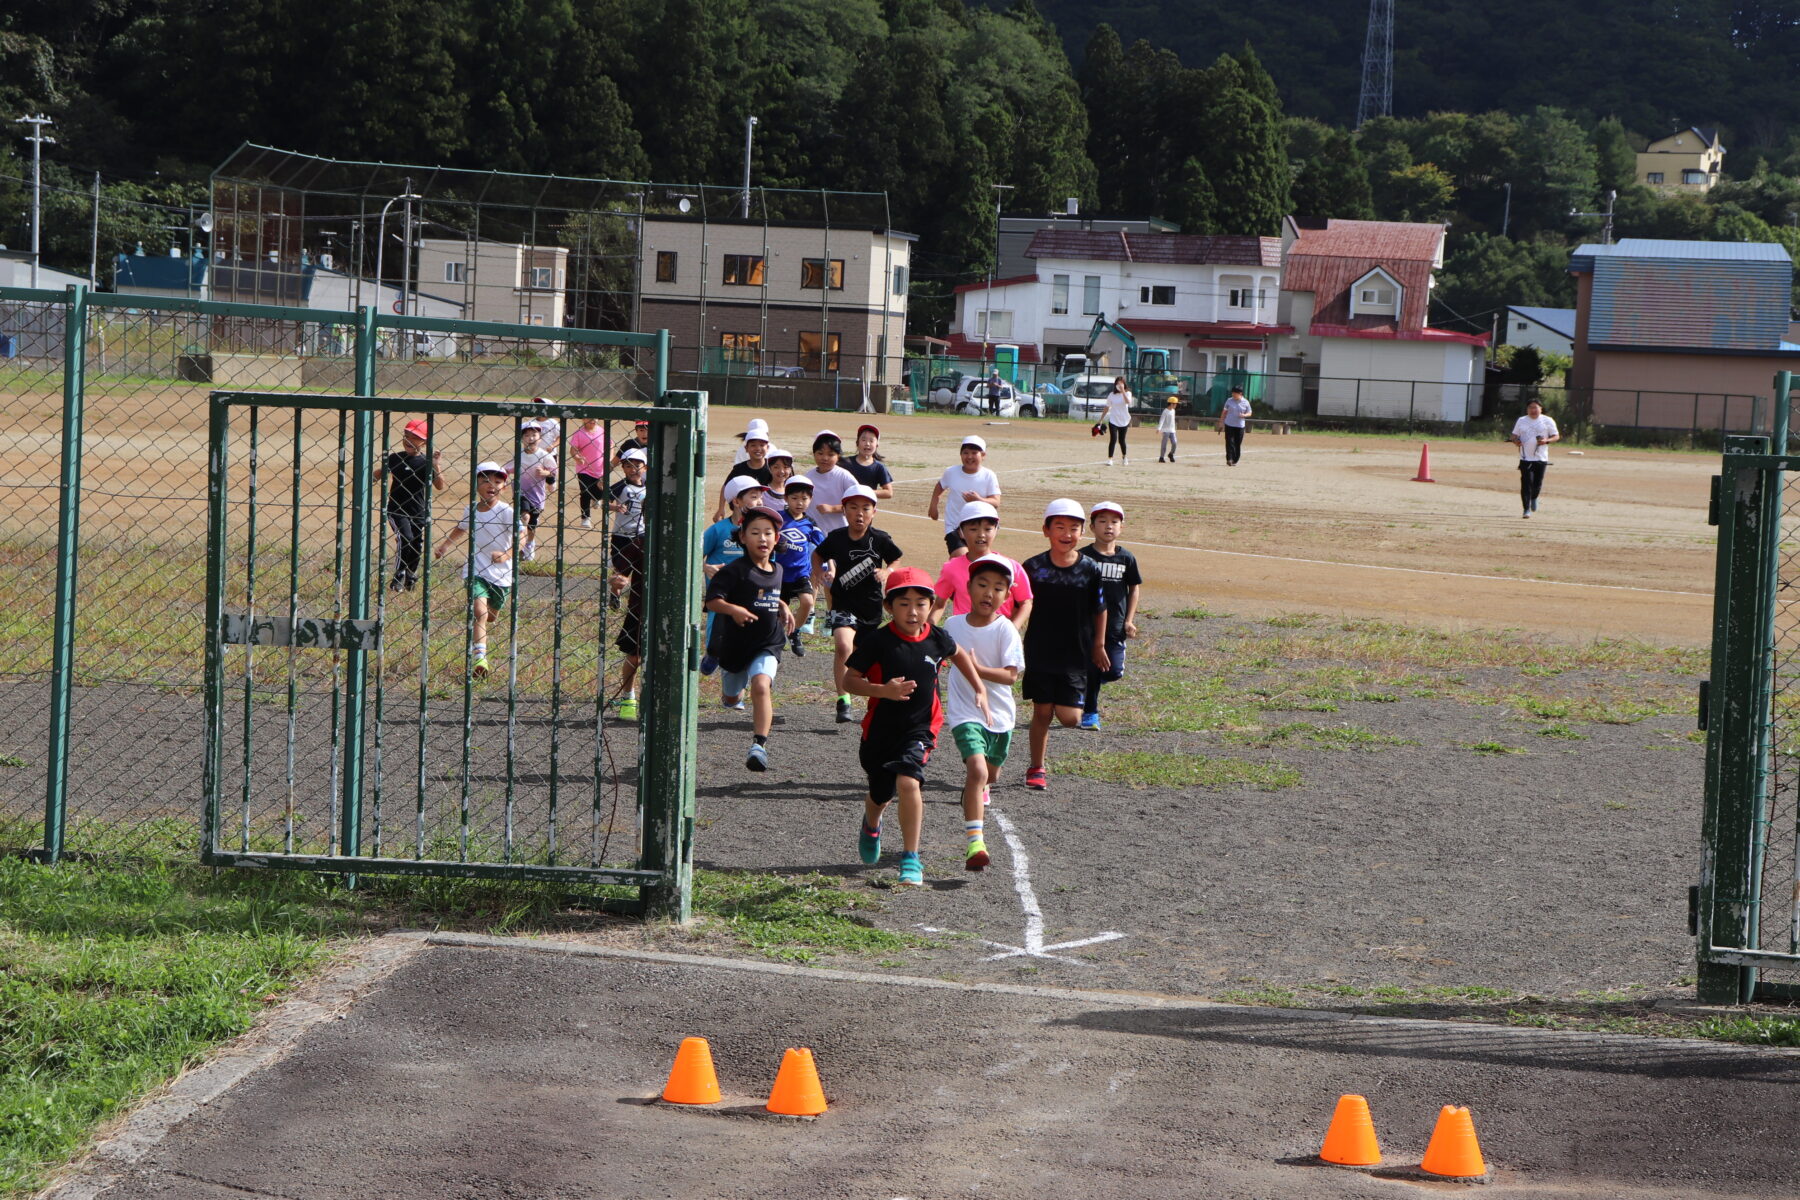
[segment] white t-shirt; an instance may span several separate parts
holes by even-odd
[[[1227,427],[1243,428],[1252,411],[1251,403],[1245,398],[1233,396],[1227,398],[1222,409],[1223,422]]]
[[[1107,419],[1110,424],[1122,427],[1131,424],[1131,407],[1134,398],[1128,390],[1124,392],[1112,392],[1107,395]]]
[[[1012,621],[997,616],[984,627],[972,626],[966,614],[950,617],[944,628],[959,648],[968,647],[979,665],[991,668],[1024,667],[1022,640]],[[945,712],[946,723],[953,729],[959,724],[983,722],[975,694],[960,670],[951,669],[949,675]],[[1014,728],[1017,715],[1012,687],[991,681],[984,681],[992,721],[984,726],[992,732],[1008,732]]]
[[[1174,407],[1165,407],[1158,420],[1158,430],[1162,433],[1173,433],[1177,432],[1176,419],[1176,411]]]
[[[972,474],[965,472],[960,464],[945,469],[939,483],[943,490],[942,502],[943,521],[946,532],[957,531],[962,521],[962,511],[968,502],[963,497],[963,491],[973,491],[983,497],[1000,495],[1001,491],[997,476],[992,470],[983,466]]]
[[[472,572],[488,582],[500,587],[510,587],[513,582],[513,567],[511,557],[497,563],[493,561],[494,554],[511,552],[513,545],[513,532],[516,522],[513,507],[497,499],[492,508],[484,513],[471,504],[455,528],[469,531],[471,514],[475,522],[469,559],[464,572],[465,579]]]
[[[1548,444],[1540,445],[1535,441],[1539,437],[1554,437],[1558,432],[1555,421],[1547,415],[1541,415],[1534,419],[1525,414],[1517,419],[1512,430],[1512,435],[1519,438],[1520,460],[1549,462]]]
[[[561,424],[557,418],[547,417],[534,418],[540,427],[539,447],[548,451],[554,451],[561,438]]]
[[[812,505],[808,511],[808,515],[823,533],[847,526],[847,519],[842,512],[830,513],[820,513],[817,506],[821,504],[842,505],[844,495],[858,484],[858,480],[842,466],[836,466],[827,471],[822,471],[816,466],[803,475],[813,483]]]

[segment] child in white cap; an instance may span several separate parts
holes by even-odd
[[[1138,636],[1135,621],[1142,581],[1136,557],[1119,544],[1125,518],[1124,510],[1116,502],[1104,501],[1092,506],[1089,516],[1094,541],[1081,549],[1082,555],[1092,560],[1100,571],[1107,619],[1105,645],[1109,664],[1107,668],[1090,667],[1080,728],[1097,731],[1101,726],[1098,703],[1101,684],[1122,679],[1125,665],[1126,640]]]
[[[1062,497],[1046,506],[1043,528],[1050,549],[1026,560],[1023,566],[1030,577],[1034,595],[1034,615],[1024,634],[1025,669],[1020,694],[1034,705],[1029,737],[1030,763],[1025,775],[1026,787],[1039,791],[1048,789],[1046,758],[1049,728],[1053,719],[1067,728],[1078,726],[1086,692],[1090,667],[1108,668],[1105,641],[1107,615],[1098,566],[1077,549],[1087,516],[1079,503]]]
[[[773,481],[767,458],[771,443],[767,423],[759,419],[750,422],[744,434],[740,457],[728,471],[724,484],[740,476],[749,476],[765,486],[771,485]],[[724,495],[723,483],[712,519],[719,520],[728,514],[731,505]]]
[[[960,531],[964,506],[971,503],[984,503],[998,508],[1001,498],[1001,490],[996,474],[985,466],[987,451],[985,440],[976,434],[963,438],[959,451],[960,465],[946,469],[934,488],[929,504],[927,516],[935,521],[939,516],[941,506],[947,554],[954,556],[967,554],[966,543]]]
[[[466,536],[472,537],[471,552],[464,571],[472,598],[471,673],[475,679],[485,678],[489,672],[487,656],[487,628],[489,621],[498,617],[508,598],[514,579],[512,561],[518,524],[513,508],[499,499],[499,492],[507,477],[507,470],[496,462],[484,461],[476,467],[476,500],[434,550],[433,559],[441,559],[448,550]]]

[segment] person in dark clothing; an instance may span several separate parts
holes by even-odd
[[[402,436],[402,449],[389,453],[375,476],[377,481],[387,480],[386,517],[396,539],[395,572],[389,587],[394,593],[415,587],[418,569],[429,532],[430,489],[445,487],[441,469],[442,451],[434,451],[428,460],[425,453],[430,428],[422,418],[406,423]]]
[[[1120,679],[1124,674],[1127,639],[1137,637],[1135,619],[1142,579],[1136,557],[1117,543],[1125,520],[1122,507],[1110,501],[1104,501],[1092,507],[1089,516],[1094,541],[1081,549],[1081,554],[1095,562],[1099,568],[1107,618],[1105,646],[1110,666],[1103,670],[1097,666],[1090,666],[1080,727],[1089,730],[1101,729],[1098,701],[1102,684]]]
[[[716,622],[712,650],[720,665],[722,700],[727,708],[741,709],[743,693],[749,693],[753,718],[753,742],[746,759],[746,768],[759,772],[768,770],[767,742],[773,718],[772,685],[778,670],[781,651],[794,626],[792,614],[781,596],[783,569],[773,560],[784,518],[778,510],[760,505],[746,510],[736,534],[745,555],[724,566],[708,583],[705,608],[723,619]]]
[[[1040,791],[1048,789],[1046,758],[1049,729],[1053,719],[1066,727],[1078,726],[1091,668],[1109,668],[1105,644],[1107,613],[1102,594],[1100,568],[1076,548],[1086,519],[1080,504],[1067,498],[1052,501],[1045,510],[1044,532],[1051,549],[1023,562],[1034,592],[1033,616],[1024,633],[1025,669],[1021,678],[1021,695],[1034,704],[1029,734],[1030,764],[1024,777],[1027,788]]]

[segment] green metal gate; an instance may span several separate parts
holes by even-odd
[[[1778,376],[1774,437],[1728,436],[1720,475],[1715,478],[1710,520],[1719,528],[1711,674],[1702,692],[1701,723],[1707,734],[1702,879],[1692,891],[1692,927],[1698,941],[1698,994],[1704,1002],[1732,1004],[1796,993],[1793,983],[1769,981],[1766,974],[1800,972],[1800,546],[1783,532],[1800,527],[1800,488],[1789,494],[1789,473],[1800,471],[1800,456],[1771,453],[1771,446],[1786,446],[1789,375]]]
[[[694,794],[696,541],[705,421],[704,393],[667,393],[652,407],[216,391],[209,400],[203,861],[213,865],[510,878],[635,886],[640,896],[611,905],[682,920],[688,915]],[[651,422],[640,591],[613,589],[613,511],[602,501],[583,524],[567,431],[558,444],[532,561],[520,561],[524,532],[514,528],[512,593],[487,632],[493,673],[483,680],[473,668],[473,594],[461,568],[472,537],[434,563],[434,551],[475,500],[477,463],[515,461],[522,419],[547,417],[572,432],[584,417],[601,420],[612,449],[640,418]],[[445,487],[432,494],[421,559],[411,588],[392,586],[400,544],[383,524],[386,496],[379,468],[412,417],[426,420],[426,456],[441,455]],[[618,635],[632,616],[641,617],[642,698],[637,719],[621,719],[616,703],[624,657]]]

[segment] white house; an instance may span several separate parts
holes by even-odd
[[[1505,311],[1501,341],[1507,345],[1526,346],[1564,356],[1571,356],[1576,327],[1576,310],[1531,306],[1509,306]]]
[[[1267,371],[1268,339],[1283,331],[1275,319],[1280,288],[1280,239],[1237,235],[1200,235],[1052,228],[1036,233],[1026,254],[1037,266],[1034,274],[960,286],[951,331],[951,356],[981,359],[990,344],[1019,344],[1024,361],[1056,362],[1063,354],[1086,350],[1096,316],[1103,315],[1127,329],[1142,346],[1169,349],[1172,370],[1203,373],[1232,368]],[[1123,365],[1119,340],[1105,334],[1094,349],[1109,352],[1115,368]]]

